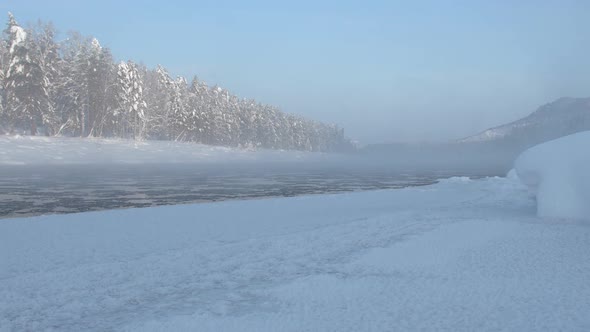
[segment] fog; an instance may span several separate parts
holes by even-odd
[[[321,153],[311,152],[234,149],[179,142],[114,140],[79,138],[0,137],[0,219],[47,214],[56,214],[180,204],[338,193],[399,188],[432,184],[443,178],[458,176],[480,177],[505,175],[510,166],[510,157],[491,148],[433,145],[414,146],[402,145],[375,146],[345,153]]]

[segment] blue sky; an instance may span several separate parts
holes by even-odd
[[[590,1],[356,1],[159,1],[1,0],[0,11],[12,11],[21,25],[38,20],[52,21],[64,37],[69,29],[97,37],[120,60],[130,59],[151,66],[162,64],[174,74],[190,77],[195,74],[210,84],[218,84],[241,96],[276,105],[286,111],[341,125],[350,136],[364,143],[402,141],[444,140],[462,137],[489,127],[524,116],[542,104],[562,96],[590,96]]]

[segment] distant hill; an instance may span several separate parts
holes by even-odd
[[[590,98],[569,98],[565,97],[541,106],[534,112],[528,116],[519,120],[503,125],[488,129],[476,135],[459,140],[458,143],[497,142],[503,141],[512,143],[527,147],[581,131],[590,130]]]
[[[360,151],[373,159],[378,158],[385,164],[412,167],[465,169],[469,170],[478,169],[485,173],[501,175],[513,167],[513,162],[520,153],[533,146],[541,143],[578,132],[590,130],[590,98],[562,98],[542,106],[525,118],[503,125],[488,129],[478,134],[454,141],[443,143],[419,144],[381,144],[369,145]]]

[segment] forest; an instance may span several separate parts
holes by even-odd
[[[353,145],[341,128],[283,112],[276,107],[260,103],[254,100],[241,98],[218,86],[210,86],[197,78],[173,77],[161,64],[152,69],[133,61],[116,62],[109,48],[101,46],[97,39],[72,32],[62,41],[56,41],[56,31],[51,23],[40,23],[24,28],[11,13],[0,44],[0,134],[122,138],[140,140],[168,140],[194,142],[211,145],[245,148],[277,149],[328,152],[352,151]]]

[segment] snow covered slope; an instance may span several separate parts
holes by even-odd
[[[542,217],[590,219],[590,131],[585,131],[541,144],[526,151],[518,158],[514,166],[520,179],[531,188],[537,199],[538,215]]]
[[[499,178],[476,180],[457,178],[426,187],[347,194],[125,210],[0,221],[0,331],[112,331],[406,331],[417,330],[440,331],[587,331],[590,327],[590,259],[590,227],[585,224],[537,221],[534,202],[528,198],[527,189],[515,180]]]
[[[0,165],[90,164],[118,163],[131,164],[156,163],[233,162],[264,161],[303,161],[324,160],[328,158],[326,154],[295,151],[267,150],[252,151],[222,147],[209,146],[200,144],[163,141],[139,141],[116,139],[49,137],[21,136],[0,136]]]
[[[590,130],[590,98],[560,98],[554,102],[544,105],[530,115],[524,118],[511,123],[492,128],[476,135],[465,138],[459,141],[461,143],[467,143],[486,142],[506,139],[515,141],[528,143],[533,145],[584,130]]]

